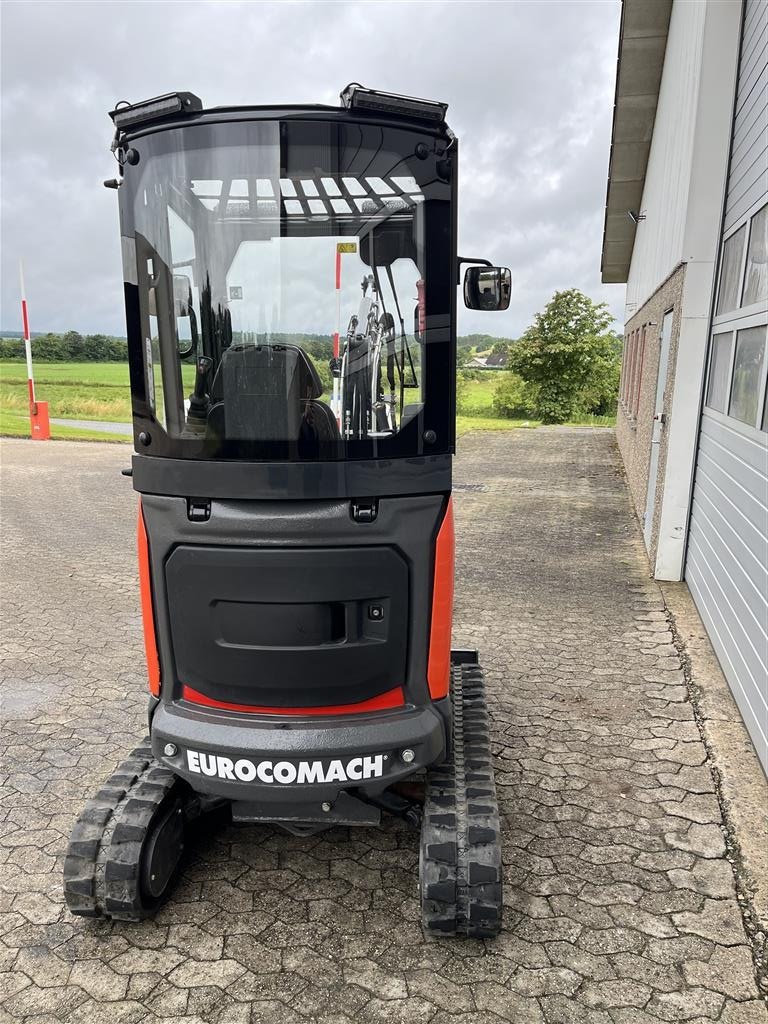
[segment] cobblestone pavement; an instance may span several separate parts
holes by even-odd
[[[767,1024],[765,1004],[759,1001],[722,834],[720,811],[657,586],[649,579],[610,432],[573,429],[472,435],[462,441],[456,498],[459,544],[456,643],[479,646],[488,671],[503,827],[507,906],[504,932],[496,942],[424,941],[416,899],[417,837],[398,821],[377,830],[337,831],[301,840],[261,826],[210,834],[190,865],[172,900],[153,923],[114,925],[71,919],[63,905],[60,882],[61,855],[75,812],[144,731],[144,676],[134,557],[135,497],[118,472],[129,456],[115,445],[3,443],[3,783],[0,834],[3,878],[0,953],[1,1022],[193,1022],[247,1024],[494,1024],[644,1024],[656,1022]]]

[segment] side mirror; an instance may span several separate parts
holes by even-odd
[[[190,280],[187,276],[174,274],[173,277],[173,284],[175,315],[178,317],[186,318],[190,316],[190,312],[192,308],[192,293]]]
[[[173,300],[176,323],[178,354],[181,359],[188,359],[197,351],[197,324],[194,311],[192,290],[190,278],[183,274],[173,274]],[[189,321],[188,326],[184,321]]]
[[[506,310],[510,304],[511,292],[511,273],[508,268],[494,267],[473,266],[466,269],[464,280],[464,301],[467,308],[486,311],[499,311]]]
[[[175,317],[189,318],[192,307],[192,299],[191,282],[187,276],[173,274],[173,293],[174,313]],[[154,285],[149,288],[149,315],[158,317],[158,308],[157,287]]]

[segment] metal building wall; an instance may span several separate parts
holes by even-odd
[[[768,774],[768,429],[766,382],[768,371],[768,301],[762,293],[756,301],[747,301],[747,271],[751,235],[763,231],[762,209],[768,201],[768,5],[762,0],[746,0],[721,250],[746,225],[739,255],[739,296],[735,308],[719,312],[719,298],[710,334],[721,339],[725,353],[719,397],[712,382],[717,374],[711,355],[701,422],[687,551],[686,579],[762,763]],[[759,344],[753,346],[753,376],[757,405],[749,422],[734,414],[735,350],[747,330],[753,339],[763,337],[762,362],[758,362]],[[755,250],[765,262],[768,244],[761,246],[757,237]]]
[[[759,201],[765,198],[768,155],[766,120],[768,108],[768,63],[766,57],[766,47],[768,40],[768,4],[763,0],[747,0],[744,19],[742,49],[734,126],[733,143],[724,228],[724,235]]]
[[[627,283],[627,319],[631,318],[684,258],[684,241],[692,167],[704,29],[707,3],[675,2],[672,9],[661,85],[640,213],[648,216],[638,224]]]

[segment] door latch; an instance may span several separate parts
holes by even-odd
[[[210,499],[193,499],[187,499],[187,513],[189,521],[194,522],[206,522],[210,519],[211,511],[211,503]]]
[[[360,501],[353,501],[351,507],[351,516],[353,520],[359,523],[371,523],[376,520],[378,512],[378,499],[368,499]]]

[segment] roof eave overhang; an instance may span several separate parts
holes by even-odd
[[[659,95],[673,0],[622,0],[622,11],[610,156],[601,263],[602,283],[627,283],[637,225],[629,214],[639,215]]]

